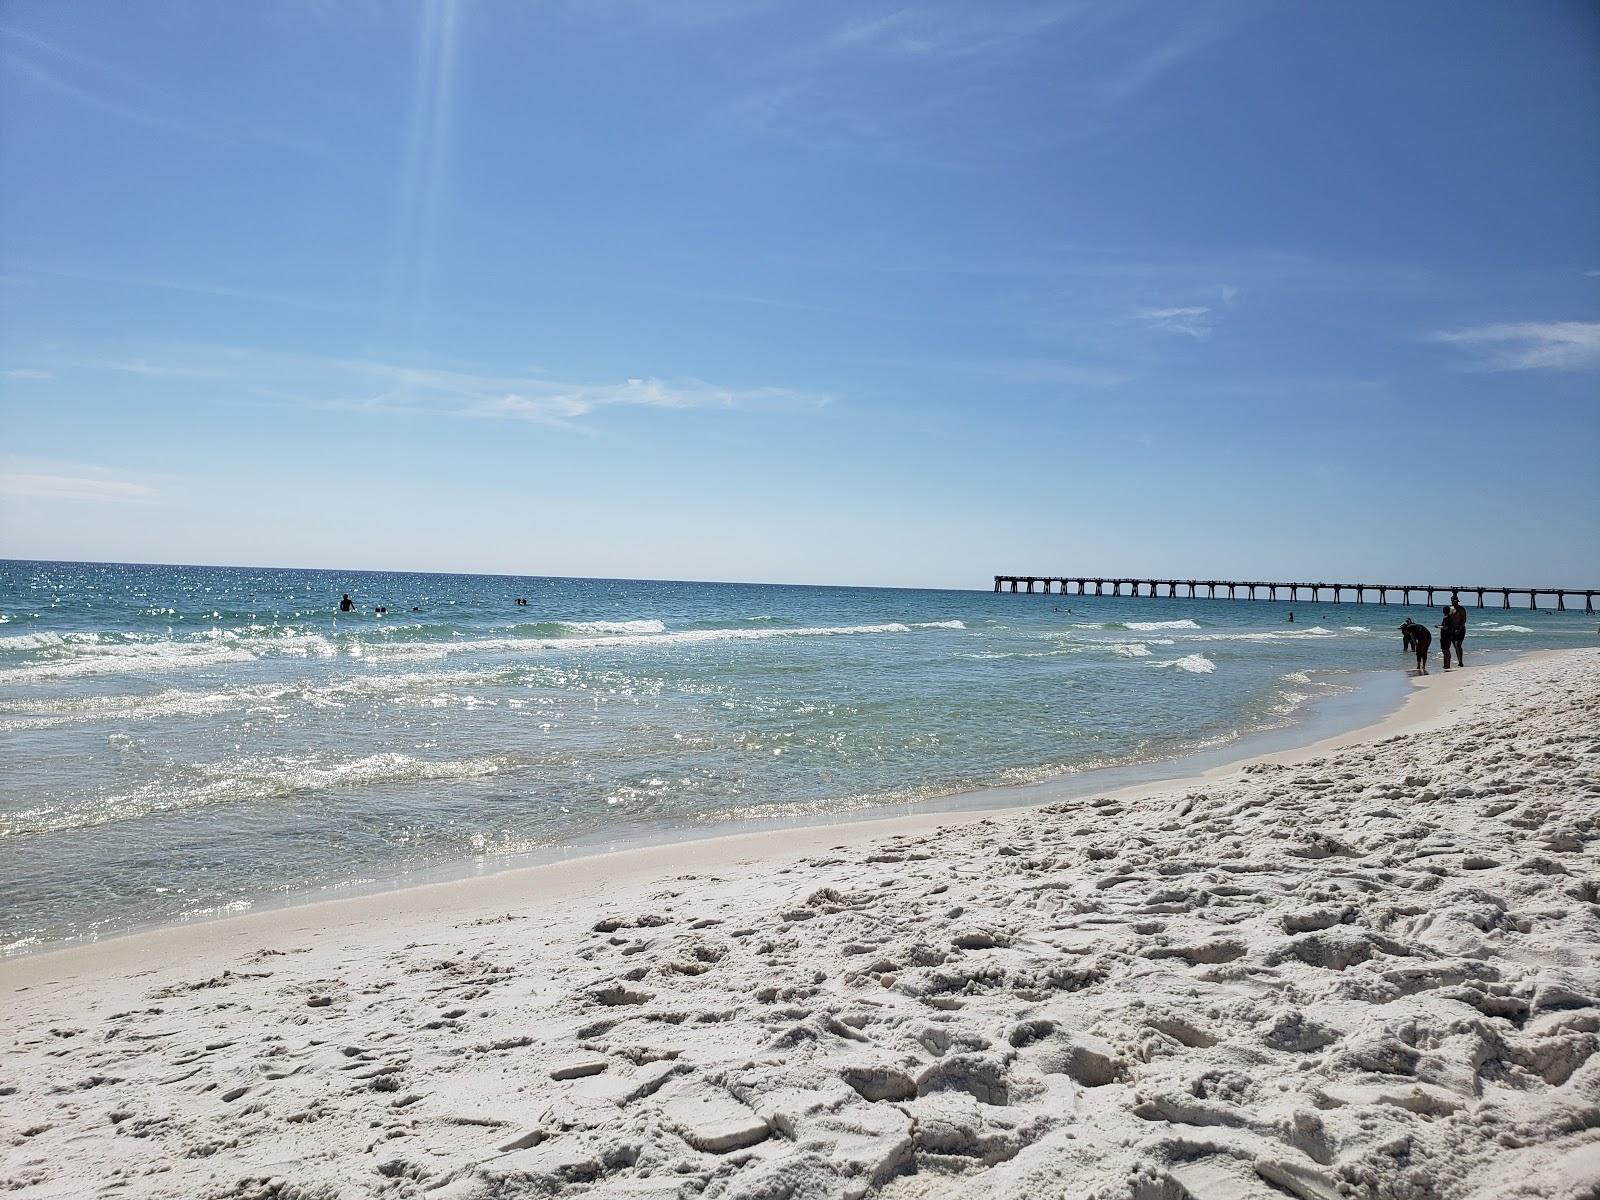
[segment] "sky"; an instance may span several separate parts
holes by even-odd
[[[276,0],[271,4],[0,0],[0,557],[985,588],[994,573],[1348,579],[1582,587],[1600,586],[1600,10],[1590,1],[901,3],[733,0]]]

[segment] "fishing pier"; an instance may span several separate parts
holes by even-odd
[[[1391,595],[1410,607],[1413,596],[1425,596],[1428,607],[1436,604],[1435,596],[1459,595],[1464,602],[1475,595],[1477,608],[1485,608],[1485,596],[1501,598],[1503,609],[1513,608],[1512,598],[1526,596],[1528,609],[1537,609],[1539,596],[1554,596],[1556,611],[1567,611],[1567,598],[1584,600],[1583,612],[1593,614],[1596,589],[1401,585],[1214,580],[1193,580],[995,575],[993,592],[1034,593],[1037,584],[1045,595],[1051,594],[1053,584],[1060,595],[1116,596],[1195,599],[1203,588],[1208,599],[1217,599],[1221,590],[1227,599],[1265,599],[1313,602],[1389,604]]]

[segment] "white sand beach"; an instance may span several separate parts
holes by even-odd
[[[19,1197],[745,1197],[1040,1197],[1169,1200],[1288,1196],[1580,1200],[1600,1192],[1600,652],[1581,649],[1428,677],[1398,716],[1352,736],[1178,781],[1037,808],[761,833],[641,850],[148,933],[0,963],[0,1189]]]

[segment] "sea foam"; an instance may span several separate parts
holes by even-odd
[[[1178,659],[1165,661],[1151,665],[1163,667],[1169,667],[1186,672],[1200,674],[1209,674],[1216,670],[1215,662],[1203,655],[1193,654]]]

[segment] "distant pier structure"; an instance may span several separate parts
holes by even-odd
[[[1540,596],[1554,596],[1556,611],[1567,611],[1567,600],[1584,599],[1584,613],[1595,613],[1595,598],[1600,589],[1403,585],[1215,580],[1135,579],[1131,578],[995,575],[994,592],[1033,593],[1037,584],[1045,595],[1051,594],[1054,584],[1059,595],[1101,595],[1161,598],[1196,598],[1203,588],[1208,599],[1216,599],[1222,589],[1227,599],[1259,599],[1258,592],[1271,600],[1286,599],[1292,602],[1341,602],[1389,604],[1391,595],[1410,607],[1413,596],[1425,596],[1428,606],[1435,606],[1437,596],[1461,595],[1464,602],[1475,595],[1477,608],[1485,607],[1485,596],[1501,598],[1504,609],[1513,608],[1512,598],[1526,596],[1528,609],[1537,609]]]

